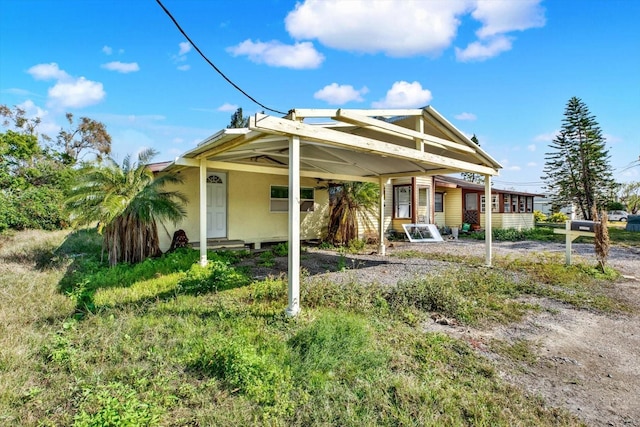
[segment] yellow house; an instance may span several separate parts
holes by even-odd
[[[423,218],[427,220],[436,219],[431,202],[435,196],[434,176],[462,172],[471,172],[485,176],[485,194],[491,194],[491,177],[498,174],[501,165],[457,129],[434,109],[429,106],[421,109],[352,110],[340,109],[292,109],[284,118],[258,114],[250,118],[248,128],[221,130],[158,170],[180,173],[184,182],[179,189],[188,196],[187,217],[174,229],[184,229],[191,242],[198,242],[201,264],[206,264],[207,244],[213,240],[249,243],[257,246],[265,242],[285,240],[289,243],[289,299],[288,314],[295,315],[299,310],[300,240],[321,237],[326,226],[328,202],[327,184],[344,181],[374,182],[384,188],[379,201],[377,234],[380,242],[378,254],[385,255],[384,235],[393,222]],[[486,262],[491,263],[491,233],[486,238]],[[397,216],[388,215],[390,209],[397,209]],[[162,243],[165,249],[170,245],[167,237]],[[491,224],[490,211],[485,220]]]
[[[434,215],[435,223],[440,226],[459,227],[464,223],[486,228],[486,215],[487,205],[484,185],[470,182],[450,176],[438,176],[433,177],[435,189],[434,202]],[[533,213],[534,199],[538,194],[491,188],[491,198],[490,209],[492,214],[491,228],[514,228],[520,230],[536,227]]]

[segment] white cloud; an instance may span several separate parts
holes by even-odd
[[[184,141],[184,139],[179,137],[177,137],[172,140],[172,143],[179,144],[183,143]]]
[[[366,53],[376,53],[381,52],[393,57],[404,57],[416,55],[437,55],[451,45],[460,24],[459,16],[469,12],[472,4],[471,0],[450,0],[441,2],[416,0],[388,1],[353,0],[348,1],[334,0],[308,0],[296,4],[295,10],[291,11],[285,19],[286,28],[290,35],[296,39],[316,39],[325,46],[342,50]]]
[[[549,133],[545,133],[537,135],[533,138],[533,141],[538,142],[542,142],[547,143],[552,142],[559,133],[559,131],[554,131]]]
[[[34,79],[39,80],[52,80],[50,79],[58,80],[70,78],[70,76],[64,71],[60,69],[57,63],[50,63],[48,64],[38,64],[29,68],[28,73],[32,75]]]
[[[106,94],[101,83],[85,79],[84,76],[70,81],[59,81],[52,87],[48,90],[49,100],[49,105],[64,108],[80,108],[96,104],[103,100]]]
[[[527,165],[527,167],[537,167],[537,163],[535,162],[528,162]]]
[[[623,139],[619,137],[609,134],[603,134],[603,138],[609,143],[618,143],[623,141]]]
[[[113,53],[113,49],[109,46],[106,45],[102,48],[102,52],[106,54],[107,55],[111,55]]]
[[[341,105],[352,101],[356,101],[360,102],[363,101],[362,95],[368,93],[368,88],[364,87],[358,90],[354,89],[352,85],[338,85],[337,83],[333,83],[328,85],[314,93],[314,98],[325,101],[330,104],[335,105]]]
[[[47,106],[54,108],[81,108],[86,106],[93,105],[103,100],[106,95],[102,83],[89,80],[83,77],[77,78],[70,75],[59,67],[57,63],[50,63],[48,64],[39,64],[32,67],[27,71],[30,74],[37,80],[56,80],[55,85],[49,88]]]
[[[478,41],[470,43],[465,49],[455,48],[456,58],[457,60],[462,62],[477,61],[482,61],[496,56],[503,52],[511,49],[512,45],[510,38],[503,36],[497,36],[487,41]]]
[[[504,169],[508,171],[520,171],[521,169],[521,167],[516,165],[512,166],[505,166],[505,168]]]
[[[535,144],[531,144],[527,146],[528,151],[534,152],[535,150],[536,152],[536,146]]]
[[[388,90],[385,98],[371,104],[375,108],[413,108],[426,106],[431,101],[432,95],[430,91],[426,89],[423,89],[420,83],[416,81],[409,83],[405,81],[398,81],[393,84],[392,88]]]
[[[472,13],[472,17],[484,25],[477,32],[478,37],[483,38],[514,31],[522,31],[533,28],[543,27],[546,22],[544,11],[540,4],[541,0],[487,0],[483,1],[478,1],[476,8]]]
[[[101,67],[112,71],[116,71],[120,73],[124,73],[137,72],[140,68],[136,62],[129,63],[125,63],[118,61],[114,61],[102,65]]]
[[[546,20],[544,14],[545,10],[540,6],[541,0],[478,0],[471,15],[476,20],[482,23],[482,27],[476,32],[478,40],[470,43],[463,49],[456,47],[455,51],[457,60],[462,62],[473,61],[483,61],[496,56],[503,52],[511,50],[514,38],[504,35],[514,31],[521,31],[545,26]]]
[[[172,56],[173,62],[177,64],[188,61],[186,55],[191,49],[191,45],[187,42],[180,42],[179,45],[179,49],[178,54]],[[186,64],[177,66],[177,69],[181,71],[187,71],[190,69],[190,65]]]
[[[460,120],[469,121],[473,121],[477,119],[477,117],[475,114],[466,112],[464,112],[454,116],[455,119]]]
[[[191,49],[191,45],[187,42],[182,42],[180,43],[179,44],[179,51],[178,55],[184,55],[190,51]]]
[[[235,104],[225,103],[216,109],[218,110],[216,111],[225,112],[234,112],[238,109],[238,105]]]
[[[263,42],[257,41],[256,43],[248,39],[237,45],[227,48],[227,51],[234,56],[247,56],[253,63],[264,63],[269,66],[290,68],[295,69],[311,69],[319,67],[324,60],[324,56],[315,49],[312,43],[308,42],[296,43],[293,45],[286,45],[278,41]]]

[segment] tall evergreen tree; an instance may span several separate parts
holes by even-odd
[[[230,124],[226,127],[229,128],[243,128],[248,127],[249,121],[249,117],[244,117],[243,114],[243,110],[240,106],[240,108],[237,108],[236,113],[235,111],[231,117],[230,122]]]
[[[584,219],[592,219],[591,209],[595,205],[598,210],[605,209],[609,196],[616,187],[609,161],[610,157],[605,147],[606,141],[594,116],[590,113],[586,104],[580,98],[574,97],[568,101],[565,111],[561,129],[550,145],[551,152],[546,153],[542,179],[545,183],[545,187],[551,194],[552,202],[556,205],[563,205],[574,204]]]

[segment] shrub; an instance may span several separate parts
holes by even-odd
[[[568,220],[568,216],[564,213],[560,212],[556,212],[548,216],[547,220],[550,222],[555,223],[562,223]]]
[[[540,211],[536,210],[534,210],[533,213],[534,217],[534,221],[537,223],[538,222],[542,222],[546,221],[547,217],[545,214]]]
[[[288,242],[281,242],[274,246],[273,251],[273,252],[276,256],[283,257],[288,255]]]

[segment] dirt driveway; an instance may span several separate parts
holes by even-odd
[[[630,315],[612,315],[577,309],[555,301],[538,299],[534,301],[547,309],[530,316],[520,323],[484,330],[434,324],[428,325],[428,329],[441,331],[468,340],[481,352],[495,361],[505,379],[519,386],[531,394],[541,396],[550,405],[565,408],[580,417],[588,426],[640,426],[640,250],[636,248],[612,247],[609,263],[624,275],[624,279],[609,290],[613,296],[622,300],[635,309],[635,313]],[[532,363],[515,363],[488,351],[488,344],[493,338],[513,342],[524,339],[533,344],[538,358]],[[564,245],[548,243],[528,242],[524,243],[497,243],[495,250],[498,255],[526,254],[532,251],[564,251]],[[574,244],[574,251],[579,257],[595,262],[593,244]],[[460,253],[459,245],[443,245],[442,248]],[[480,255],[484,248],[474,246],[466,249]]]

